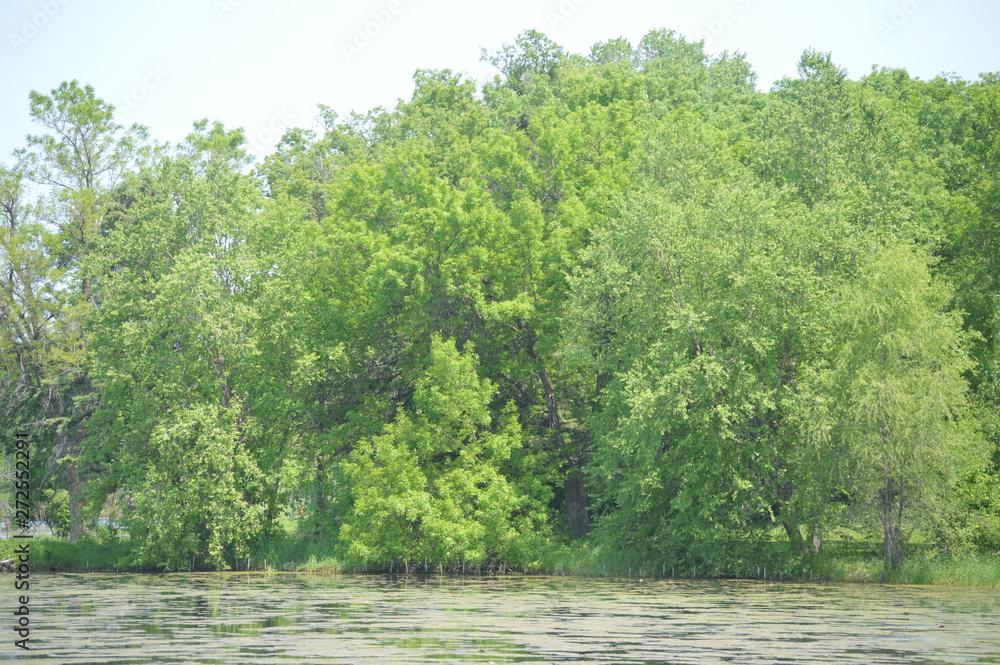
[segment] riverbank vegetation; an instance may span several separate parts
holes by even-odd
[[[928,546],[916,547],[896,569],[887,568],[881,551],[869,544],[836,541],[828,543],[821,554],[800,558],[789,554],[785,541],[772,542],[758,552],[755,565],[708,567],[678,565],[676,560],[651,561],[586,540],[569,543],[549,538],[530,560],[519,562],[464,561],[445,566],[442,562],[396,560],[351,562],[342,558],[338,543],[293,537],[272,539],[259,545],[245,560],[234,561],[225,570],[259,573],[276,572],[405,576],[410,575],[510,576],[533,575],[584,577],[618,580],[757,580],[763,582],[874,583],[967,586],[1000,588],[1000,558],[994,553],[979,552],[945,553]],[[41,570],[65,572],[123,573],[159,570],[131,565],[134,555],[129,539],[109,540],[87,534],[74,544],[63,538],[41,538],[33,543],[33,553]],[[203,571],[193,559],[183,571]]]
[[[828,54],[806,51],[794,76],[760,93],[750,64],[740,54],[711,54],[672,32],[658,29],[634,46],[618,38],[573,55],[533,30],[486,58],[501,74],[483,86],[449,70],[416,72],[411,99],[344,118],[321,106],[317,127],[288,129],[274,153],[254,164],[242,131],[205,120],[180,145],[159,145],[141,126],[123,127],[93,89],[74,81],[28,101],[39,130],[0,172],[0,365],[0,425],[10,458],[16,431],[30,435],[32,515],[68,535],[35,541],[48,566],[156,570],[273,568],[547,572],[670,569],[741,576],[765,567],[791,576],[995,584],[1000,537],[1000,270],[1000,79],[913,79],[903,70],[879,69],[852,81]]]

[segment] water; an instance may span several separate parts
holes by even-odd
[[[1000,593],[994,590],[935,587],[692,581],[613,581],[557,577],[435,578],[240,573],[236,574],[118,575],[32,574],[30,653],[13,647],[13,616],[0,611],[0,658],[34,663],[87,664],[209,663],[230,664],[281,663],[419,664],[432,663],[827,663],[1000,663]]]

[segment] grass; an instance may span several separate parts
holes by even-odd
[[[947,555],[937,555],[931,551],[914,553],[905,558],[896,570],[887,570],[883,560],[874,556],[862,559],[832,556],[823,558],[817,568],[823,579],[840,582],[880,583],[901,584],[1000,587],[1000,559],[996,554],[978,553]]]
[[[285,536],[265,543],[258,547],[250,557],[252,569],[267,570],[281,570],[311,572],[329,572],[336,573],[347,572],[343,564],[335,555],[335,544],[327,541],[317,541],[286,534]]]
[[[893,583],[962,586],[1000,587],[1000,555],[980,553],[935,558],[916,556],[905,559],[897,570],[893,572],[890,578]]]
[[[782,541],[761,544],[755,555],[731,566],[675,565],[665,556],[663,561],[653,561],[646,557],[610,551],[591,545],[576,543],[571,545],[552,543],[540,552],[539,559],[525,571],[530,574],[560,574],[602,577],[691,578],[767,579],[772,580],[820,581],[844,583],[874,583],[973,586],[1000,588],[1000,553],[966,553],[944,554],[923,543],[911,544],[910,553],[896,570],[889,570],[873,545],[849,538],[827,542],[823,554],[818,556],[798,557],[789,555],[787,543]]]
[[[785,579],[861,583],[883,583],[970,586],[1000,588],[1000,553],[943,554],[924,544],[911,545],[911,552],[896,570],[887,570],[875,547],[850,537],[827,541],[822,555],[814,557],[792,557],[785,542],[762,543],[750,557],[729,566],[704,567],[672,561],[666,556],[653,561],[648,557],[613,551],[586,541],[568,543],[550,539],[540,541],[530,554],[503,563],[504,573],[538,575],[565,575],[618,578],[716,578],[758,579],[766,571],[768,580]],[[302,537],[293,532],[294,526],[290,521],[283,536],[257,546],[249,557],[230,560],[232,570],[269,570],[338,573],[389,572],[386,562],[347,563],[337,557],[335,543]],[[130,558],[131,543],[128,538],[95,538],[84,536],[75,545],[62,538],[38,537],[30,540],[32,569],[78,572],[93,571],[135,570],[122,565]],[[11,558],[16,543],[0,539],[0,559]],[[459,564],[443,565],[445,572],[460,572]],[[479,572],[499,572],[497,567],[484,566]],[[435,561],[429,564],[431,572],[440,569]],[[475,570],[470,563],[467,571],[471,574]],[[423,569],[421,564],[410,569]]]
[[[72,545],[68,539],[50,536],[41,536],[30,540],[31,562],[33,569],[80,572],[110,572],[121,568],[121,563],[129,558],[130,544],[127,539],[100,541],[85,536]]]

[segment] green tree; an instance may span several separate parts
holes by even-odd
[[[36,257],[23,264],[23,253],[8,254],[12,262],[8,275],[9,289],[21,292],[19,323],[12,326],[22,364],[21,381],[35,395],[52,442],[50,469],[57,463],[65,469],[71,519],[70,539],[75,541],[82,531],[83,489],[78,457],[90,410],[91,387],[85,360],[88,337],[83,331],[85,321],[99,299],[98,290],[86,276],[85,262],[102,235],[111,199],[109,193],[143,156],[145,130],[135,124],[127,130],[113,121],[113,107],[96,96],[93,88],[73,81],[61,85],[49,94],[30,93],[30,116],[48,133],[28,136],[28,147],[18,151],[19,173],[43,187],[44,197],[32,207],[35,218],[49,228],[25,226],[29,234],[9,235],[8,240],[24,239],[29,253],[40,239],[46,258]],[[16,205],[8,210],[7,221],[13,231],[17,225]],[[11,193],[18,187],[5,187]]]
[[[928,258],[918,249],[899,245],[886,248],[863,263],[858,279],[840,289],[835,306],[836,335],[825,364],[804,381],[802,426],[816,463],[848,497],[862,523],[876,525],[882,538],[886,565],[895,569],[904,557],[908,540],[916,528],[928,527],[943,514],[958,477],[982,464],[983,448],[968,409],[968,386],[962,374],[971,367],[964,348],[966,339],[958,315],[946,311],[950,295],[942,282],[931,278]]]
[[[509,561],[524,554],[524,541],[544,526],[546,507],[505,474],[512,454],[522,446],[521,431],[510,408],[496,428],[488,407],[496,388],[477,375],[475,355],[459,352],[452,340],[432,340],[430,365],[416,383],[413,414],[401,410],[395,422],[386,426],[384,433],[358,445],[345,469],[354,503],[340,532],[347,557],[359,561],[401,560],[408,563],[424,559],[449,564]]]
[[[598,398],[590,423],[595,443],[590,479],[598,499],[599,528],[612,544],[646,554],[668,554],[695,562],[734,563],[751,551],[743,548],[782,525],[796,551],[819,547],[817,515],[798,502],[797,433],[788,418],[800,370],[818,352],[814,334],[821,330],[814,302],[824,289],[824,273],[836,275],[841,266],[821,257],[833,248],[849,243],[848,229],[833,222],[823,228],[807,209],[756,183],[727,150],[723,135],[689,114],[678,112],[650,130],[641,142],[649,148],[632,161],[640,186],[621,196],[584,255],[584,267],[573,279],[573,304],[568,321],[569,353],[595,373]],[[802,529],[818,540],[805,544]]]
[[[253,236],[270,232],[258,228],[262,197],[251,179],[240,172],[247,163],[242,133],[202,122],[175,153],[137,176],[138,197],[89,262],[91,273],[102,285],[102,305],[90,318],[89,370],[99,394],[99,408],[91,419],[83,457],[104,472],[90,484],[96,507],[112,494],[129,507],[121,517],[136,545],[134,564],[175,570],[196,563],[219,567],[247,552],[248,544],[266,532],[277,515],[265,474],[281,467],[274,434],[288,428],[287,419],[263,420],[281,413],[281,403],[271,410],[263,409],[275,387],[259,376],[272,367],[260,357],[258,291],[274,269],[273,258],[253,255]]]
[[[483,49],[481,59],[497,68],[504,76],[504,84],[521,96],[526,93],[537,77],[543,83],[553,80],[560,65],[565,61],[566,55],[564,50],[543,34],[535,30],[528,30],[517,37],[513,45],[504,45],[498,52],[490,53]]]

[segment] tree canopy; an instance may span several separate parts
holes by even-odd
[[[38,492],[66,490],[73,540],[107,517],[127,528],[134,565],[145,569],[227,568],[295,526],[294,538],[332,543],[351,564],[527,565],[542,543],[582,539],[611,551],[699,566],[748,564],[761,543],[782,540],[793,558],[817,555],[831,534],[848,531],[878,543],[889,567],[898,566],[914,534],[945,548],[1000,548],[1000,363],[997,266],[999,78],[914,80],[903,70],[879,69],[852,81],[827,52],[805,51],[797,73],[763,93],[742,53],[711,54],[672,30],[653,30],[635,46],[619,37],[574,55],[535,30],[483,58],[500,72],[484,85],[449,70],[415,72],[412,98],[345,119],[320,106],[317,129],[288,129],[274,153],[254,165],[243,131],[202,119],[179,145],[155,144],[143,128],[116,125],[113,107],[76,80],[30,97],[28,110],[40,129],[0,172],[0,426],[10,434],[27,429],[47,472],[32,478]]]

